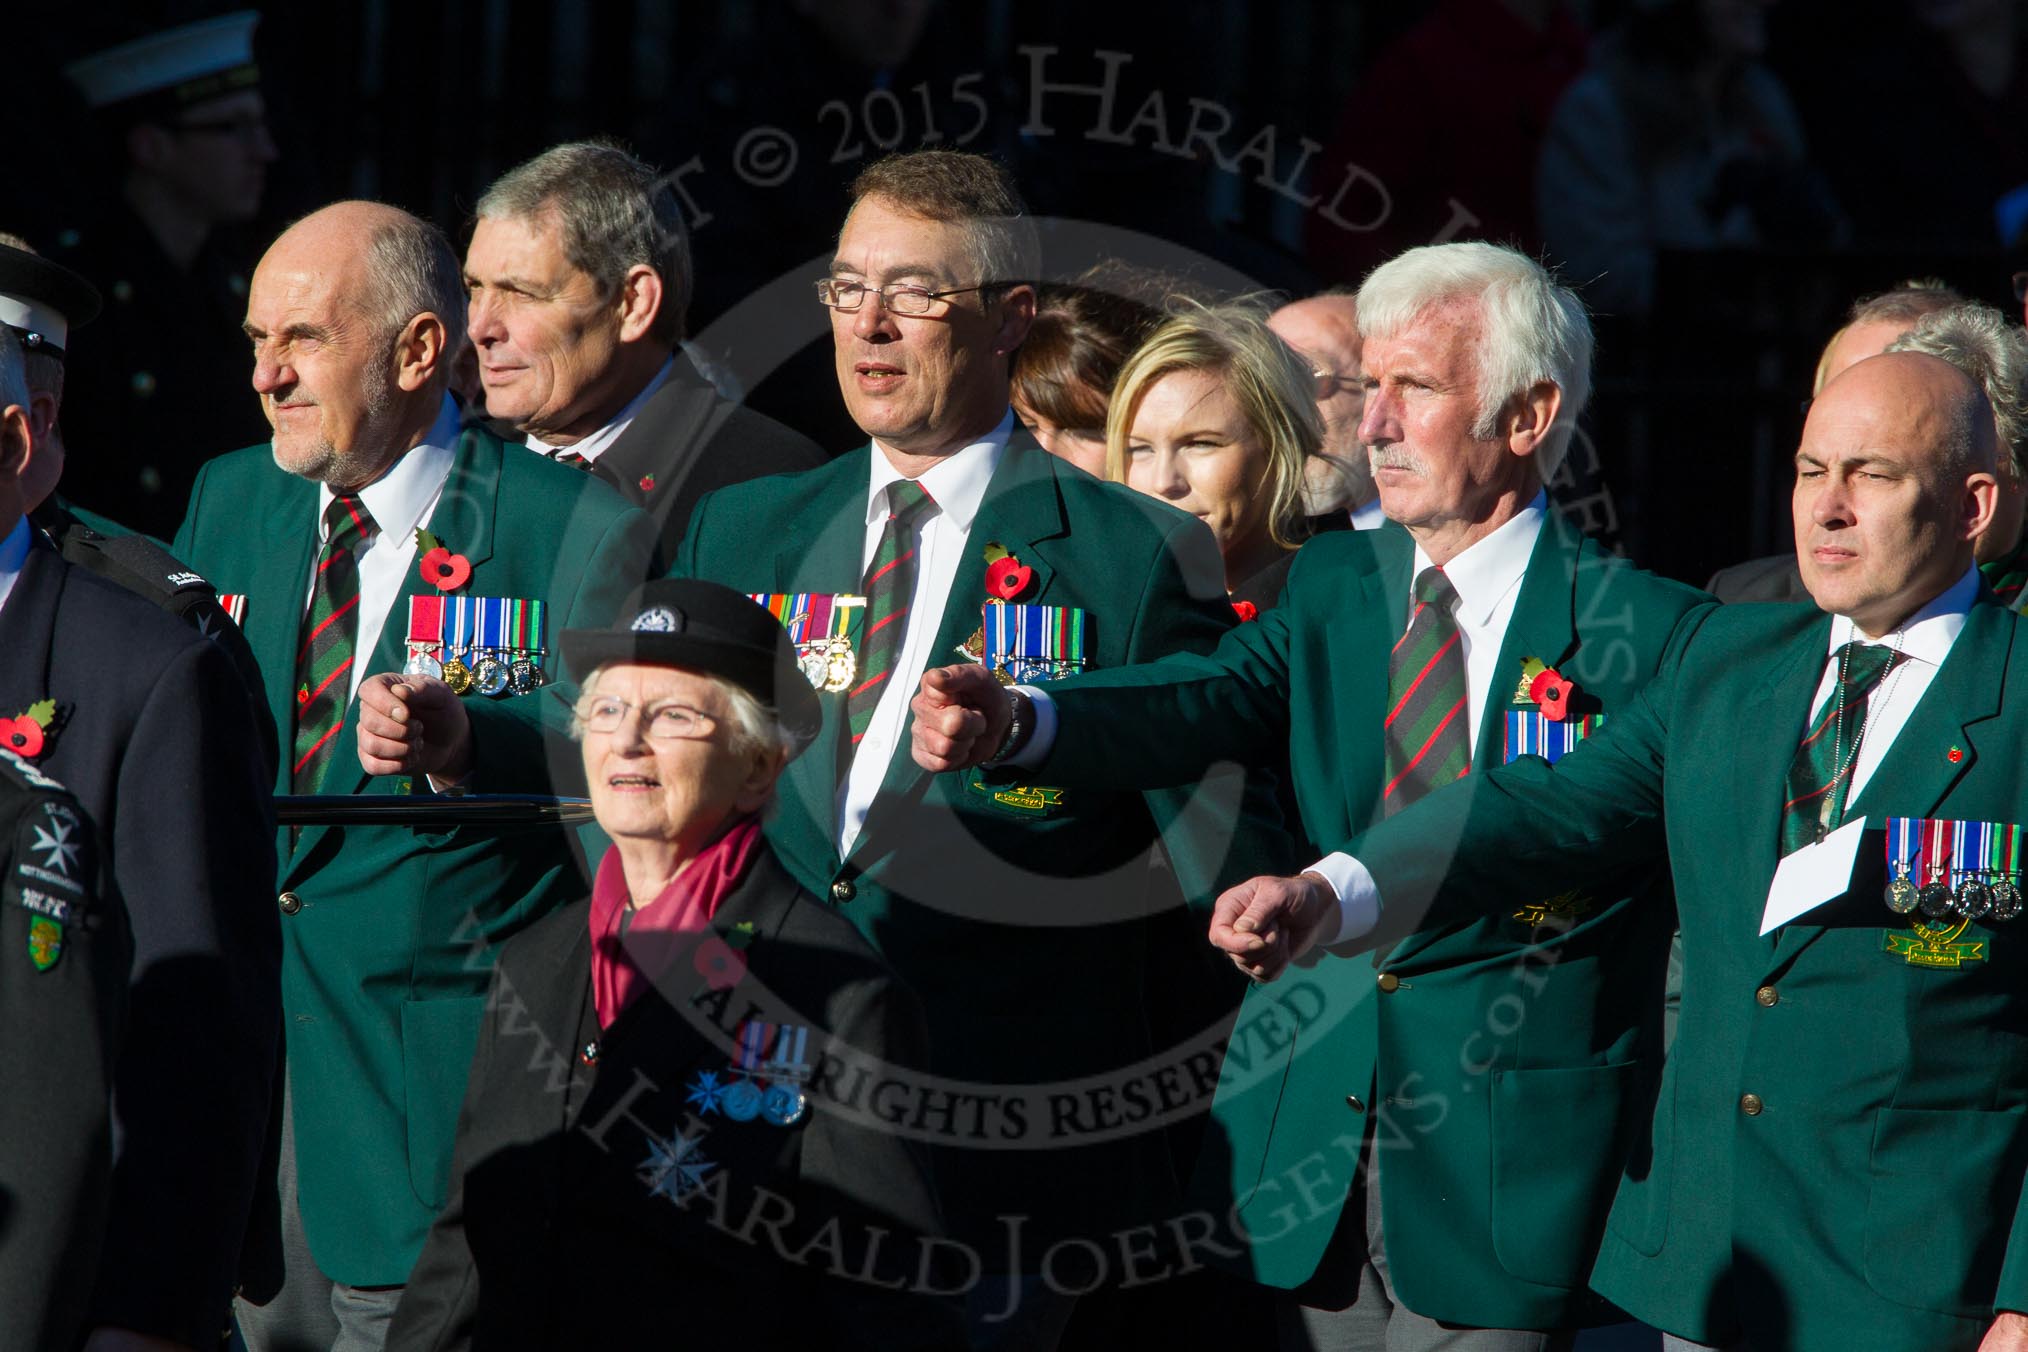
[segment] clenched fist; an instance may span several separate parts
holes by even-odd
[[[1252,878],[1224,892],[1216,901],[1209,933],[1209,942],[1226,953],[1240,969],[1256,981],[1273,981],[1294,960],[1322,939],[1338,933],[1339,899],[1331,886],[1321,875],[1306,872],[1293,878],[1266,876]]]
[[[439,783],[457,783],[470,773],[473,759],[470,723],[462,702],[440,678],[388,673],[370,676],[360,685],[357,737],[361,766],[369,775],[424,774]]]
[[[983,665],[962,664],[927,670],[911,706],[914,716],[912,751],[917,764],[929,772],[966,769],[984,762],[997,750],[1007,733],[1012,715],[1010,693]]]

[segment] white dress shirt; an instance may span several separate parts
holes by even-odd
[[[0,608],[3,608],[24,566],[31,541],[28,519],[23,515],[0,543]]]
[[[358,555],[358,625],[348,704],[369,673],[370,657],[410,570],[417,566],[418,554],[415,531],[427,522],[438,501],[450,470],[460,432],[459,408],[447,395],[435,422],[421,443],[400,457],[386,473],[357,492],[378,528],[367,547]],[[318,526],[320,551],[326,538],[323,515],[335,496],[328,485],[320,486]],[[460,541],[448,540],[441,542],[454,553],[462,552]],[[315,585],[314,574],[304,599],[306,610]],[[406,633],[407,615],[394,617]]]
[[[1902,657],[1874,689],[1866,707],[1866,716],[1857,752],[1853,759],[1845,799],[1848,804],[1856,800],[1907,722],[1963,628],[1969,608],[1978,593],[1980,579],[1976,567],[1914,615],[1900,629],[1878,640],[1866,639],[1846,616],[1833,617],[1826,653],[1834,656],[1848,640],[1897,649]],[[1811,704],[1811,723],[1837,686],[1837,663],[1829,660]]]
[[[573,453],[592,463],[625,432],[645,404],[671,377],[674,367],[674,357],[664,363],[653,378],[605,425],[568,446],[558,446],[543,442],[531,435],[525,437],[527,448],[551,458],[563,453]]]
[[[1812,699],[1811,722],[1835,689],[1838,676],[1837,651],[1849,640],[1899,649],[1903,657],[1873,690],[1846,794],[1847,804],[1857,799],[1907,723],[1965,625],[1969,608],[1978,593],[1980,578],[1975,568],[1913,615],[1902,627],[1878,640],[1866,639],[1846,616],[1834,616],[1830,629],[1824,670]],[[1328,874],[1340,897],[1340,925],[1336,937],[1323,939],[1326,944],[1350,942],[1368,933],[1379,921],[1379,893],[1369,871],[1355,859],[1338,854],[1351,865],[1344,883]]]
[[[898,748],[906,737],[910,703],[925,669],[957,660],[955,655],[932,652],[960,563],[968,547],[970,530],[989,484],[1005,452],[1013,422],[1011,409],[988,435],[941,460],[917,480],[936,505],[919,520],[916,580],[902,645],[840,791],[837,839],[841,859],[849,854]],[[888,513],[888,485],[904,478],[875,441],[867,499],[862,574],[876,552]]]

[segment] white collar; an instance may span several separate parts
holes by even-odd
[[[673,354],[659,369],[652,379],[606,424],[569,446],[556,446],[542,441],[531,435],[525,436],[525,444],[530,449],[552,457],[559,452],[573,453],[593,462],[623,434],[648,400],[670,380],[674,370]]]
[[[4,605],[24,567],[31,543],[31,535],[27,515],[22,515],[5,537],[0,539],[0,607]]]
[[[423,523],[424,516],[438,496],[453,459],[460,432],[460,412],[454,400],[445,395],[438,416],[423,441],[396,459],[384,474],[357,492],[383,538],[404,539]],[[329,485],[319,485],[319,532],[322,539],[323,515],[335,496]]]
[[[1546,493],[1541,491],[1513,517],[1454,557],[1442,570],[1459,597],[1455,613],[1469,623],[1483,627],[1507,594],[1519,584],[1534,550],[1545,521]],[[1413,577],[1417,577],[1433,563],[1419,543],[1415,549]]]
[[[1827,652],[1833,654],[1848,641],[1897,646],[1904,658],[1920,659],[1932,665],[1940,665],[1965,625],[1970,607],[1977,595],[1981,577],[1975,565],[1965,575],[1919,610],[1893,634],[1878,640],[1869,639],[1858,632],[1851,618],[1840,615],[1832,617]]]
[[[980,507],[989,484],[1007,448],[1013,422],[1011,407],[994,429],[984,437],[944,457],[916,480],[936,504],[940,515],[960,532],[968,531]],[[871,448],[871,474],[866,506],[866,521],[870,525],[885,519],[888,514],[887,486],[904,478],[876,441]]]

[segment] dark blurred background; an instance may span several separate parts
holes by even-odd
[[[1645,564],[1700,583],[1716,566],[1788,547],[1787,470],[1817,354],[1851,300],[1915,275],[1934,275],[2013,312],[2028,175],[2028,20],[2020,0],[1288,0],[1183,0],[1152,7],[1077,0],[688,0],[440,0],[363,3],[267,8],[255,41],[275,150],[259,218],[220,237],[246,268],[289,218],[340,196],[375,196],[437,219],[462,244],[472,202],[492,176],[557,140],[610,134],[675,174],[693,223],[699,286],[689,330],[744,385],[751,403],[843,450],[853,438],[832,383],[819,310],[737,309],[772,284],[800,286],[832,242],[850,176],[883,150],[955,144],[1004,156],[1049,229],[1049,270],[1069,271],[1103,249],[1196,269],[1216,283],[1299,292],[1350,281],[1399,248],[1448,237],[1507,239],[1564,267],[1598,311],[1597,391],[1564,507]],[[0,220],[44,248],[94,227],[119,185],[120,164],[59,72],[64,62],[165,24],[245,6],[101,2],[11,15],[16,127]],[[114,361],[86,335],[76,362]],[[237,372],[246,355],[230,347],[217,360]]]

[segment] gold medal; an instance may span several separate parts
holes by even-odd
[[[856,677],[856,657],[849,640],[842,635],[830,640],[826,658],[824,690],[835,693],[849,691]]]
[[[472,672],[461,659],[455,657],[443,664],[442,671],[442,679],[454,694],[461,696],[466,694],[473,688],[474,680]]]

